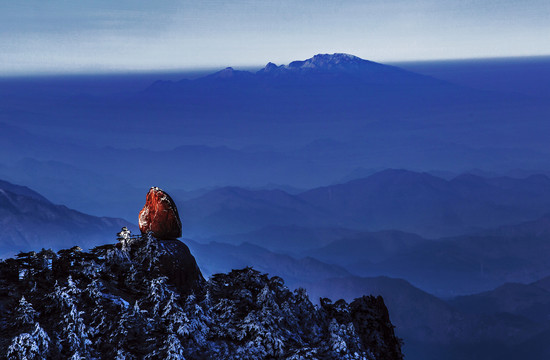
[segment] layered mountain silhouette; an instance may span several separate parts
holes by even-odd
[[[26,187],[12,184],[4,181],[0,181],[0,208],[2,231],[0,238],[0,257],[4,258],[19,251],[29,251],[33,249],[47,248],[58,249],[69,246],[79,245],[84,248],[93,246],[100,242],[102,237],[123,226],[130,225],[127,221],[121,219],[91,216],[68,208],[62,205],[55,205],[38,193]]]
[[[357,233],[352,235],[344,236],[324,246],[313,249],[309,249],[303,253],[316,258],[327,262],[345,265],[351,268],[355,268],[359,264],[367,268],[399,254],[406,253],[419,246],[431,242],[417,235],[393,230],[385,230],[387,231]]]
[[[506,177],[488,178],[467,174],[447,180],[429,174],[398,170],[389,170],[343,184],[320,188],[292,195],[279,190],[250,190],[238,188],[220,188],[183,203],[184,228],[202,240],[235,244],[249,243],[277,252],[300,257],[310,257],[342,267],[351,273],[363,276],[387,275],[406,279],[424,290],[446,297],[489,290],[506,282],[532,282],[550,274],[546,259],[549,227],[548,215],[550,190],[550,180],[541,174],[519,179]],[[452,237],[440,236],[459,232],[466,234]],[[203,228],[216,229],[211,233],[201,232]]]
[[[409,359],[548,358],[546,305],[547,265],[550,201],[550,186],[548,176],[548,116],[550,108],[540,89],[520,95],[508,89],[506,94],[458,85],[344,54],[322,54],[283,65],[269,64],[255,72],[232,68],[175,81],[139,82],[140,86],[121,85],[115,77],[104,77],[104,89],[97,87],[88,95],[81,79],[17,79],[0,82],[0,178],[35,189],[39,193],[11,184],[1,184],[0,205],[3,222],[0,253],[42,248],[44,238],[48,247],[83,245],[112,224],[114,228],[100,238],[101,243],[124,224],[118,220],[90,216],[68,209],[74,208],[92,215],[133,218],[143,199],[140,191],[154,183],[168,188],[181,209],[184,234],[196,240],[189,242],[206,274],[249,265],[286,278],[291,285],[305,284],[314,296],[351,297],[367,292],[384,293],[404,335]],[[447,302],[428,293],[448,297],[469,294]],[[474,167],[484,171],[455,177]],[[166,79],[163,74],[148,75],[148,79]],[[69,282],[63,279],[59,288],[69,289]],[[248,271],[246,278],[258,279],[258,275]],[[508,70],[498,75],[508,80]],[[238,272],[224,279],[240,278]],[[514,170],[514,176],[499,176]]]
[[[296,257],[310,257],[330,264],[337,265],[356,275],[367,276],[385,275],[406,279],[421,289],[440,296],[446,297],[489,290],[506,282],[521,282],[528,283],[550,275],[550,268],[546,260],[549,243],[548,215],[536,221],[531,221],[512,226],[506,226],[490,231],[450,238],[426,239],[414,234],[397,231],[359,232],[332,229],[322,236],[317,232],[324,228],[315,230],[296,227],[270,227],[244,234],[214,236],[211,240],[231,242],[235,244],[242,242],[251,242],[278,252],[292,255]],[[274,232],[270,235],[266,235],[270,230]]]
[[[337,227],[308,227],[296,225],[283,226],[279,225],[270,225],[254,231],[235,234],[226,234],[199,239],[205,242],[223,242],[238,245],[243,243],[247,243],[261,246],[269,250],[282,253],[298,255],[313,249],[317,249],[344,238],[350,238],[359,237],[364,233],[360,231]]]
[[[437,294],[462,294],[486,290],[508,281],[531,282],[550,274],[542,249],[547,248],[548,216],[542,216],[550,207],[550,180],[544,176],[532,176],[524,179],[504,178],[483,178],[467,174],[447,181],[429,174],[390,170],[362,179],[292,195],[280,190],[249,190],[235,187],[217,189],[181,203],[184,232],[203,240],[237,244],[247,242],[275,252],[302,257],[312,257],[344,268],[351,273],[366,276],[382,274],[405,278],[417,286]],[[89,216],[52,203],[34,191],[3,182],[2,204],[5,224],[1,252],[12,254],[44,241],[52,247],[78,244],[85,247],[93,245],[80,243],[78,239],[96,239],[95,232],[100,234],[128,223],[121,220]],[[441,235],[466,231],[472,234],[437,240],[415,235],[422,232],[426,235]],[[488,227],[502,225],[498,230],[475,230]],[[514,226],[505,226],[538,217],[536,221],[530,220]]]
[[[271,274],[283,277],[290,287],[305,287],[313,302],[323,297],[340,298],[352,300],[364,292],[383,296],[390,312],[392,321],[396,326],[396,334],[404,339],[404,354],[411,359],[457,359],[481,357],[488,359],[513,359],[515,354],[529,344],[537,345],[529,348],[535,359],[545,353],[540,342],[550,325],[546,316],[549,284],[548,278],[529,284],[507,284],[487,292],[445,300],[437,297],[414,286],[406,280],[384,276],[370,277],[360,277],[352,275],[341,267],[325,263],[311,258],[285,255],[250,244],[233,245],[215,242],[204,244],[185,240],[196,257],[199,265],[206,273],[221,272],[247,264],[261,271],[269,270]],[[363,248],[355,251],[361,256]],[[392,234],[384,234],[379,237],[388,237]]]
[[[438,240],[424,243],[386,260],[373,267],[359,262],[349,268],[352,272],[369,273],[374,270],[391,276],[404,277],[420,287],[439,294],[476,292],[495,287],[505,282],[518,282],[529,283],[550,275],[546,254],[550,251],[549,232],[549,216],[545,216],[535,221],[531,221],[514,226],[508,226],[482,233]],[[452,285],[448,280],[452,279]]]
[[[35,189],[53,201],[96,215],[131,217],[127,209],[133,208],[132,197],[152,182],[187,192],[203,188],[238,186],[257,188],[273,183],[305,189],[310,189],[332,184],[359,169],[401,168],[459,173],[472,168],[481,168],[500,175],[516,168],[543,172],[550,167],[546,147],[548,103],[540,98],[477,90],[344,54],[321,54],[285,65],[270,64],[256,72],[228,69],[208,75],[177,81],[162,80],[147,87],[141,79],[133,89],[119,77],[98,79],[105,86],[89,86],[86,79],[72,78],[24,79],[0,82],[0,177]],[[78,192],[81,188],[90,188],[91,197]],[[120,194],[120,189],[132,189],[126,197]],[[62,192],[56,184],[65,183]]]
[[[230,67],[207,76],[192,80],[184,79],[180,81],[156,81],[139,97],[151,102],[179,108],[185,114],[201,113],[202,121],[210,121],[217,109],[223,109],[225,118],[230,118],[233,125],[247,122],[249,113],[257,113],[256,125],[267,121],[284,124],[290,121],[295,125],[312,121],[314,116],[317,125],[324,122],[334,123],[343,121],[349,126],[353,125],[347,119],[362,116],[366,122],[373,122],[380,118],[428,114],[428,107],[433,111],[440,111],[451,105],[464,104],[473,101],[490,103],[503,100],[507,96],[480,92],[394,67],[366,60],[347,54],[318,54],[309,59],[278,66],[270,62],[262,69],[256,72],[237,70]]]
[[[550,318],[550,288],[548,284],[550,281],[550,276],[529,284],[519,283],[507,283],[489,291],[471,295],[457,297],[450,302],[454,308],[458,309],[463,312],[475,314],[490,314],[507,313],[520,315],[533,321],[539,323],[546,323]]]
[[[249,266],[262,272],[269,271],[270,274],[282,277],[290,288],[303,287],[330,278],[352,276],[349,272],[340,266],[328,264],[311,257],[296,258],[289,255],[271,251],[259,246],[246,243],[239,245],[233,245],[225,243],[211,242],[206,244],[186,239],[186,243],[197,258],[198,263],[205,276]],[[314,296],[313,301],[318,301]]]
[[[417,288],[404,280],[385,277],[370,277],[366,278],[353,277],[328,279],[309,287],[312,295],[336,293],[345,298],[352,298],[362,292],[381,294],[384,298],[396,327],[396,333],[404,339],[404,352],[407,357],[414,360],[443,358],[455,360],[467,358],[500,359],[514,359],[520,354],[530,353],[533,358],[543,358],[548,351],[543,338],[547,335],[550,324],[544,316],[547,311],[542,311],[539,318],[535,321],[519,312],[503,312],[497,308],[489,312],[472,313],[465,308],[486,305],[481,294],[464,307],[455,307],[455,301],[447,302]],[[528,297],[530,292],[519,292],[515,294],[499,293],[503,297],[499,301],[505,303],[514,301],[514,296]]]
[[[504,177],[488,179],[473,175],[464,175],[448,180],[425,173],[402,170],[386,170],[362,179],[353,180],[346,183],[318,188],[292,195],[280,190],[264,190],[258,191],[232,187],[220,188],[185,202],[187,231],[196,235],[208,235],[203,229],[210,229],[209,235],[234,234],[258,230],[267,226],[284,226],[325,227],[330,226],[373,231],[390,229],[416,233],[426,237],[436,237],[463,234],[534,219],[542,216],[550,211],[550,178],[540,175],[519,179]]]
[[[249,89],[254,86],[264,86],[264,90],[291,87],[297,84],[304,86],[320,85],[327,88],[335,83],[345,85],[348,81],[357,85],[361,82],[372,85],[442,85],[446,82],[398,68],[362,59],[352,55],[340,53],[333,54],[319,54],[302,61],[294,61],[286,65],[277,65],[271,62],[257,72],[253,72],[236,70],[230,67],[207,76],[193,80],[169,81],[157,81],[146,90],[151,93],[157,92],[184,91],[187,87],[194,86],[200,87],[207,85],[210,90],[220,90],[241,84],[247,84],[243,88]]]

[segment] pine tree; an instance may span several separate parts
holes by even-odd
[[[34,324],[37,317],[38,317],[38,313],[34,309],[31,304],[27,301],[24,296],[22,296],[16,309],[15,325],[22,329],[28,328]]]
[[[36,341],[32,335],[28,333],[23,333],[15,337],[14,337],[8,349],[7,356],[8,359],[21,360],[41,359],[39,347]]]
[[[58,327],[58,337],[60,340],[61,353],[63,357],[74,359],[87,358],[91,357],[89,346],[92,344],[89,338],[88,329],[82,316],[83,312],[78,310],[76,302],[81,292],[81,291],[69,275],[66,287],[61,287],[57,282],[51,296],[53,307],[60,317],[60,321]]]
[[[15,311],[15,316],[13,324],[14,330],[21,333],[13,338],[6,354],[8,359],[42,359],[47,357],[49,351],[50,339],[47,334],[37,321],[39,315],[25,298],[22,296]]]
[[[177,334],[173,333],[169,333],[163,343],[163,347],[160,350],[159,354],[161,358],[168,360],[185,360],[185,350]]]
[[[116,356],[125,356],[129,359],[136,357],[140,358],[148,352],[143,340],[147,338],[150,331],[150,325],[146,318],[143,316],[142,311],[139,307],[137,301],[133,306],[122,309],[120,316],[117,320],[112,332],[110,332],[107,341],[110,347],[111,351],[117,354]]]

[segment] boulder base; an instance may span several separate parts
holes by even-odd
[[[182,236],[182,225],[175,203],[169,195],[158,187],[152,187],[146,197],[146,201],[145,205],[139,214],[139,228],[142,233],[146,233],[151,230],[157,239],[175,239]]]
[[[179,240],[159,240],[160,246],[163,251],[159,259],[159,268],[161,273],[168,277],[168,282],[178,288],[182,294],[196,293],[200,291],[205,282],[203,277],[194,257],[187,246]]]

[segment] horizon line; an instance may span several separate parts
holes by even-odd
[[[55,77],[88,76],[111,76],[115,75],[123,76],[145,74],[166,74],[189,73],[201,74],[213,71],[219,71],[229,67],[240,70],[249,71],[256,71],[262,69],[269,61],[264,64],[219,65],[188,67],[146,68],[136,68],[132,69],[124,68],[102,68],[98,67],[85,69],[77,69],[64,71],[54,70],[47,70],[15,71],[4,73],[0,70],[0,79],[40,77],[42,78]],[[418,63],[432,63],[482,61],[532,60],[539,59],[550,58],[550,54],[544,55],[536,54],[538,55],[529,55],[507,56],[450,58],[403,60],[377,61],[359,57],[364,60],[368,60],[378,63],[392,65]]]

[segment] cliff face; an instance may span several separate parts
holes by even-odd
[[[74,248],[56,253],[48,251],[26,253],[0,263],[0,357],[33,359],[46,358],[58,359],[71,358],[181,359],[349,359],[402,360],[399,341],[395,336],[382,298],[364,297],[348,304],[341,300],[333,304],[324,299],[321,306],[314,306],[302,289],[290,292],[281,278],[267,276],[249,268],[212,276],[209,280],[204,280],[193,257],[185,245],[177,240],[157,240],[150,233],[135,237],[125,230],[120,233],[118,245],[104,245],[87,252]]]
[[[321,299],[321,308],[332,318],[337,319],[338,323],[348,324],[352,324],[359,340],[364,347],[370,350],[377,360],[390,360],[403,359],[403,355],[401,351],[401,340],[396,337],[394,331],[394,326],[391,324],[388,311],[383,299],[381,296],[365,296],[353,300],[349,305],[343,300],[338,300],[333,304],[331,300],[326,298]]]

